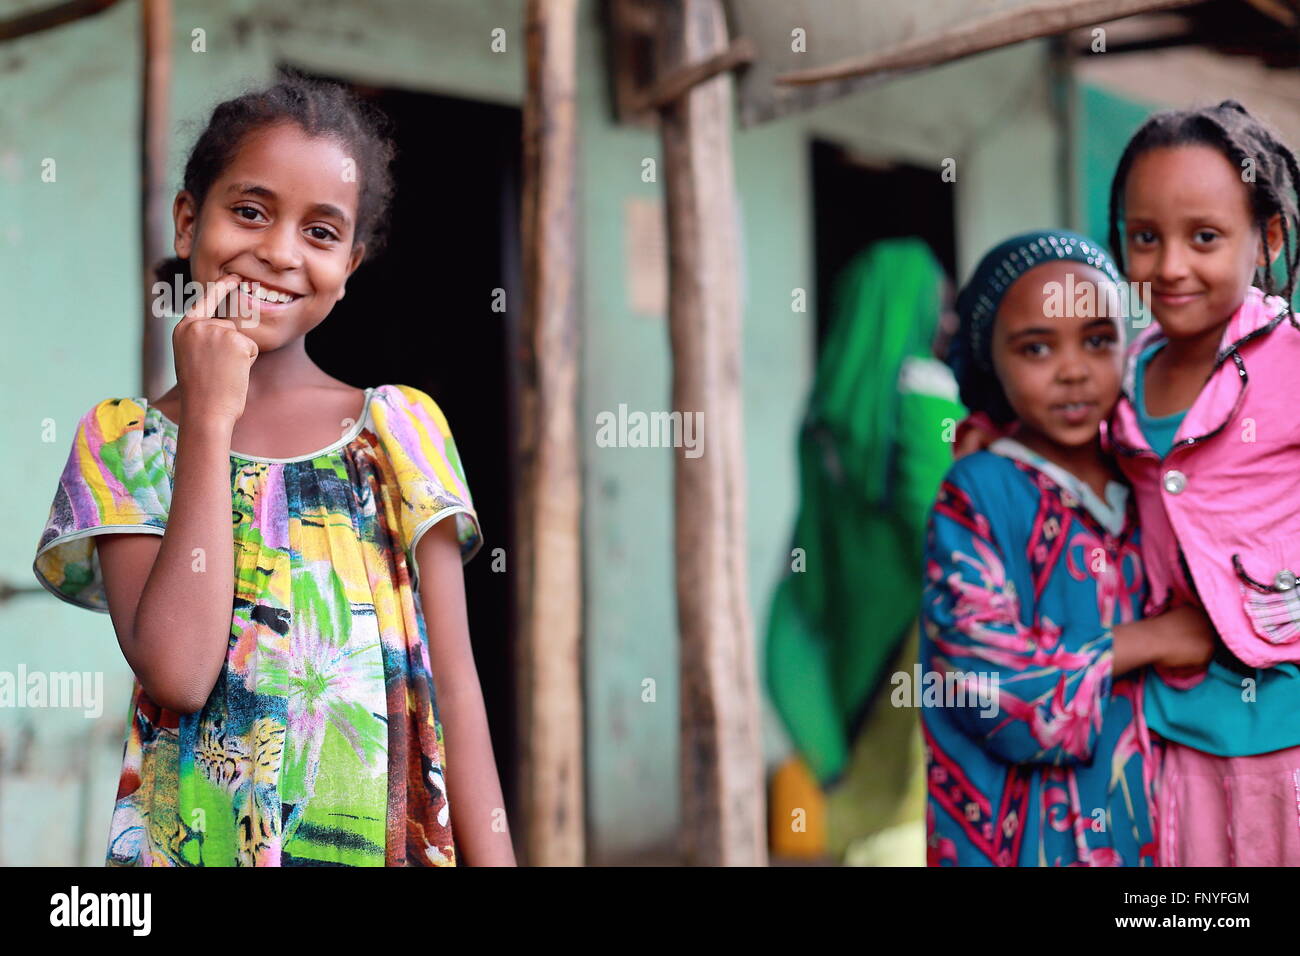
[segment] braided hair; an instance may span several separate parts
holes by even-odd
[[[1267,244],[1267,224],[1275,214],[1281,217],[1285,279],[1283,288],[1277,289],[1270,266],[1263,267],[1262,288],[1266,293],[1283,296],[1289,307],[1295,289],[1300,258],[1300,216],[1296,195],[1300,187],[1300,168],[1293,152],[1267,124],[1249,113],[1242,104],[1230,98],[1212,107],[1161,111],[1149,117],[1128,142],[1110,186],[1108,240],[1122,271],[1126,269],[1119,227],[1120,209],[1127,178],[1136,159],[1151,149],[1201,144],[1218,150],[1238,168],[1254,163],[1254,181],[1243,181],[1250,191],[1252,213],[1261,238],[1266,260],[1270,260]]]
[[[313,79],[291,70],[283,70],[279,83],[264,89],[251,91],[217,105],[187,158],[182,188],[192,194],[199,211],[211,187],[233,160],[247,136],[262,128],[284,122],[296,123],[307,135],[333,137],[342,143],[356,162],[359,191],[357,217],[352,246],[365,243],[367,260],[381,251],[386,237],[388,211],[395,189],[391,167],[396,153],[387,116],[341,85]],[[156,279],[168,284],[179,274],[184,285],[192,281],[188,260],[170,257],[155,266]]]

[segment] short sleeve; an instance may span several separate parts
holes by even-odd
[[[170,505],[171,485],[160,429],[146,429],[145,410],[141,402],[131,399],[106,399],[86,413],[79,422],[34,559],[33,570],[40,583],[55,596],[77,606],[107,613],[108,609],[94,536],[110,533],[133,533],[164,534]]]
[[[482,546],[482,534],[456,444],[445,416],[431,397],[414,387],[395,385],[383,389],[372,411],[377,434],[393,466],[400,494],[399,518],[401,538],[412,572],[412,585],[418,586],[416,547],[425,533],[445,517],[455,520],[463,562],[468,562]]]

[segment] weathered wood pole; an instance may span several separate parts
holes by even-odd
[[[167,318],[153,315],[154,265],[170,253],[170,205],[167,193],[167,164],[169,141],[169,104],[172,79],[172,0],[142,0],[142,86],[140,128],[141,160],[141,249],[144,283],[144,306],[141,343],[141,395],[154,400],[170,387]]]
[[[703,453],[689,459],[680,447],[675,458],[675,532],[676,586],[680,635],[682,850],[686,863],[705,865],[765,865],[763,770],[753,629],[747,591],[746,505],[742,415],[739,241],[731,143],[732,115],[731,76],[724,72],[693,87],[661,109],[661,130],[666,188],[669,259],[669,319],[673,360],[673,411],[702,415]],[[720,0],[676,0],[661,7],[660,72],[685,69],[728,50],[726,23]]]
[[[520,429],[518,449],[521,493],[513,567],[518,577],[521,794],[526,862],[532,865],[580,865],[584,864],[583,735],[581,630],[582,624],[580,434],[578,430],[579,336],[577,326],[577,235],[576,196],[577,126],[576,83],[577,0],[527,0],[527,87],[524,109],[522,237],[525,299],[520,343]]]

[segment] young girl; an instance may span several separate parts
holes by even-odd
[[[1192,604],[1206,608],[1220,639],[1208,668],[1161,672],[1150,684],[1146,720],[1168,743],[1160,792],[1162,865],[1300,865],[1300,591],[1300,499],[1296,494],[1300,436],[1292,409],[1300,360],[1300,328],[1290,310],[1300,249],[1295,247],[1297,163],[1290,149],[1235,100],[1215,107],[1155,114],[1128,143],[1112,183],[1110,241],[1123,255],[1129,280],[1149,284],[1157,323],[1135,341],[1124,396],[1108,430],[1119,461],[1134,487],[1141,517],[1152,609]],[[1285,281],[1277,290],[1270,266],[1284,249]]]
[[[1143,528],[1143,554],[1151,590],[1150,611],[1185,605],[1205,607],[1218,635],[1209,666],[1190,670],[1160,669],[1148,686],[1146,714],[1149,727],[1168,742],[1161,778],[1159,816],[1162,865],[1299,865],[1300,853],[1300,596],[1295,585],[1300,571],[1300,504],[1295,495],[1300,439],[1290,408],[1300,357],[1300,328],[1290,310],[1300,255],[1296,244],[1298,167],[1292,150],[1235,100],[1214,107],[1158,113],[1145,122],[1128,144],[1112,182],[1110,243],[1123,250],[1129,280],[1150,284],[1155,324],[1131,346],[1125,390],[1107,430],[1119,463],[1134,486]],[[1277,290],[1270,266],[1284,252],[1285,281]]]
[[[1145,590],[1133,504],[1100,446],[1099,427],[1119,395],[1122,363],[1120,328],[1113,310],[1116,267],[1095,243],[1073,233],[1054,231],[1016,236],[987,253],[958,299],[960,328],[950,353],[965,405],[1002,425],[1017,424],[1015,434],[955,463],[939,490],[927,533],[922,614],[923,725],[928,770],[928,857],[930,865],[1153,865],[1156,856],[1152,813],[1158,756],[1142,722],[1143,665],[1193,666],[1207,659],[1213,643],[1205,616],[1185,608],[1139,622]],[[1091,287],[1092,299],[1061,295]]]
[[[448,423],[429,395],[403,384],[357,389],[322,372],[305,352],[304,336],[327,317],[356,267],[377,248],[390,195],[393,149],[378,118],[338,87],[292,78],[218,105],[186,164],[184,186],[174,201],[175,247],[184,275],[206,290],[174,329],[177,386],[161,397],[104,399],[81,418],[33,568],[49,591],[76,605],[110,613],[123,653],[135,674],[123,768],[106,857],[109,865],[201,866],[514,864],[468,632],[461,567],[482,544],[478,522]]]

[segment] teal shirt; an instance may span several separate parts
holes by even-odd
[[[1219,756],[1247,756],[1300,745],[1300,665],[1286,663],[1263,669],[1248,667],[1222,646],[1201,684],[1187,690],[1174,689],[1152,674],[1147,682],[1144,712],[1149,727],[1165,738]],[[1144,393],[1144,380],[1148,362],[1164,342],[1155,342],[1139,355],[1134,381],[1134,404],[1139,426],[1152,449],[1163,458],[1169,451],[1187,410],[1161,418],[1147,415]]]

